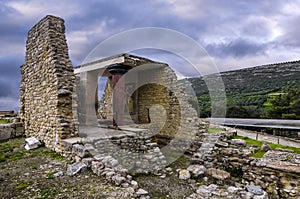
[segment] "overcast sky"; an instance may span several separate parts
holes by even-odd
[[[96,45],[115,34],[135,28],[152,27],[168,28],[184,34],[193,39],[208,52],[220,71],[229,70],[265,64],[295,60],[299,60],[300,46],[300,30],[299,26],[300,18],[300,0],[189,0],[154,0],[150,1],[132,0],[127,1],[121,0],[91,0],[87,1],[77,0],[0,0],[0,110],[13,109],[17,110],[18,104],[20,77],[19,66],[24,63],[26,38],[28,30],[43,17],[50,14],[62,17],[65,21],[67,42],[68,42],[70,58],[74,65],[79,65],[87,55]],[[184,71],[184,62],[172,63],[177,61],[165,52],[156,53],[150,50],[135,53],[148,55],[150,58],[161,61],[169,62],[175,65],[175,69]],[[177,68],[180,64],[181,68]]]

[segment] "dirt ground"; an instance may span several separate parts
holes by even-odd
[[[70,176],[66,175],[67,166],[70,162],[56,153],[44,147],[28,151],[24,149],[24,138],[18,138],[0,142],[0,199],[17,198],[112,198],[128,198],[128,189],[117,187],[105,182],[105,179],[97,176],[90,171],[85,172],[76,176]],[[55,177],[55,173],[60,171],[64,172],[62,176]]]

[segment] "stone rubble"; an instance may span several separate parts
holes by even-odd
[[[206,172],[206,168],[202,165],[191,165],[186,169],[189,171],[193,173],[195,177],[198,177],[202,175]]]
[[[187,180],[190,179],[191,176],[189,171],[184,169],[183,169],[179,171],[179,179],[183,180]]]
[[[85,163],[80,162],[76,162],[76,163],[69,165],[68,166],[67,171],[67,175],[74,175],[78,174],[87,170],[87,165],[83,164]]]
[[[219,198],[238,199],[246,198],[253,199],[267,199],[269,198],[267,192],[266,192],[262,190],[261,194],[255,194],[251,192],[244,190],[246,189],[241,187],[227,186],[220,186],[213,184],[209,184],[211,185],[202,185],[197,189],[196,193],[191,194],[187,199],[204,199]]]
[[[58,172],[53,174],[54,178],[57,178],[64,175],[63,171],[58,171]]]
[[[190,180],[195,179],[201,182],[207,182],[212,181],[217,183],[218,187],[213,186],[214,190],[207,185],[200,186],[199,189],[189,196],[190,199],[199,198],[253,198],[257,199],[278,198],[298,198],[300,194],[299,186],[300,182],[299,178],[300,172],[299,168],[300,164],[300,155],[287,150],[279,149],[269,149],[262,158],[254,158],[250,155],[259,149],[252,146],[247,146],[244,140],[236,139],[231,138],[236,133],[232,131],[228,132],[226,131],[210,135],[205,132],[201,132],[203,136],[198,136],[201,143],[199,148],[194,150],[192,164],[186,169],[192,174]],[[235,182],[236,186],[232,186],[233,178],[240,178],[241,184]],[[204,175],[196,175],[199,171],[201,165],[201,169],[205,170]],[[179,169],[180,171],[185,169]]]
[[[41,143],[40,142],[37,138],[33,137],[29,137],[31,138],[26,138],[25,141],[26,142],[25,147],[26,150],[31,150],[37,148],[38,148]]]
[[[264,142],[263,142],[261,146],[261,150],[264,152],[266,152],[270,150],[272,150],[271,146],[268,144]]]
[[[231,144],[239,146],[246,147],[246,145],[247,145],[245,140],[237,139],[232,139],[231,142]]]
[[[225,180],[229,179],[230,177],[230,173],[226,172],[226,171],[214,168],[208,168],[206,172],[207,175],[212,177],[218,180],[224,181]]]
[[[246,185],[247,190],[252,193],[256,195],[262,195],[264,192],[260,186],[252,185]]]
[[[94,159],[103,163],[105,167],[116,168],[121,165],[125,168],[129,170],[134,173],[142,173],[147,172],[158,173],[165,168],[167,163],[165,157],[157,146],[157,144],[152,142],[149,138],[137,137],[121,137],[109,139],[97,140],[93,142],[88,142],[83,145],[77,144],[70,145],[69,143],[64,143],[64,145],[66,156],[71,157],[77,161],[85,160],[89,157]],[[89,161],[93,161],[91,158]]]

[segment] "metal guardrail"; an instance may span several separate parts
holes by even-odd
[[[295,130],[299,130],[300,132],[300,120],[285,120],[265,119],[250,119],[230,118],[205,118],[204,120],[217,123],[222,125],[231,126],[251,127],[264,128],[283,129]]]

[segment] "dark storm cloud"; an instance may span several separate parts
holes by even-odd
[[[246,0],[233,1],[229,0],[159,0],[147,1],[133,0],[124,2],[119,0],[92,0],[88,1],[74,0],[52,0],[48,1],[22,0],[0,1],[0,84],[0,103],[2,97],[12,97],[17,102],[19,79],[19,67],[23,62],[25,54],[25,48],[27,33],[31,27],[47,14],[51,14],[62,17],[65,21],[66,27],[66,33],[70,56],[74,65],[79,65],[93,48],[101,42],[114,34],[134,28],[155,27],[169,28],[183,33],[192,38],[208,51],[217,64],[231,66],[231,69],[268,63],[298,59],[300,50],[300,42],[299,38],[300,32],[298,25],[300,18],[300,2],[292,0],[254,0],[250,1]],[[186,64],[164,52],[146,51],[143,55],[152,59],[167,62],[171,65],[175,66],[178,71],[183,70]],[[180,43],[174,40],[173,44],[181,48]]]
[[[0,78],[0,97],[12,97],[16,98],[20,94],[18,94],[20,82],[20,65],[24,63],[23,59],[16,59],[16,57],[22,57],[20,56],[8,56],[10,57],[6,57],[0,58],[0,71],[1,69]]]
[[[249,41],[241,39],[235,39],[237,40],[226,42],[228,43],[224,43],[213,45],[213,44],[206,46],[206,48],[210,54],[216,56],[221,57],[225,57],[230,56],[238,58],[242,58],[246,56],[253,56],[255,55],[264,54],[270,44],[259,44],[252,41]]]
[[[83,60],[87,53],[93,49],[100,42],[115,34],[134,28],[145,27],[164,27],[179,30],[181,29],[187,33],[184,22],[165,10],[162,3],[156,2],[150,2],[146,3],[136,0],[129,3],[123,4],[118,1],[112,1],[108,4],[107,1],[93,1],[83,5],[83,11],[71,17],[66,21],[67,31],[69,35],[69,42],[76,41],[77,40],[71,32],[81,31],[88,38],[84,45],[81,45],[82,50],[77,53],[71,50],[71,55],[76,61]],[[105,21],[103,31],[90,31],[102,26]],[[192,25],[189,29],[193,29]],[[194,32],[193,30],[188,32]]]
[[[0,41],[1,46],[0,51],[0,57],[1,59],[5,56],[15,55],[10,57],[11,58],[15,59],[16,54],[22,55],[20,53],[24,53],[25,45],[25,39],[27,34],[28,24],[25,24],[20,21],[22,17],[18,11],[6,5],[2,2],[0,2]],[[16,59],[20,59],[21,58],[17,55]],[[0,73],[1,71],[2,73],[2,65],[0,65],[1,69]],[[18,19],[20,20],[16,20],[16,18]]]

